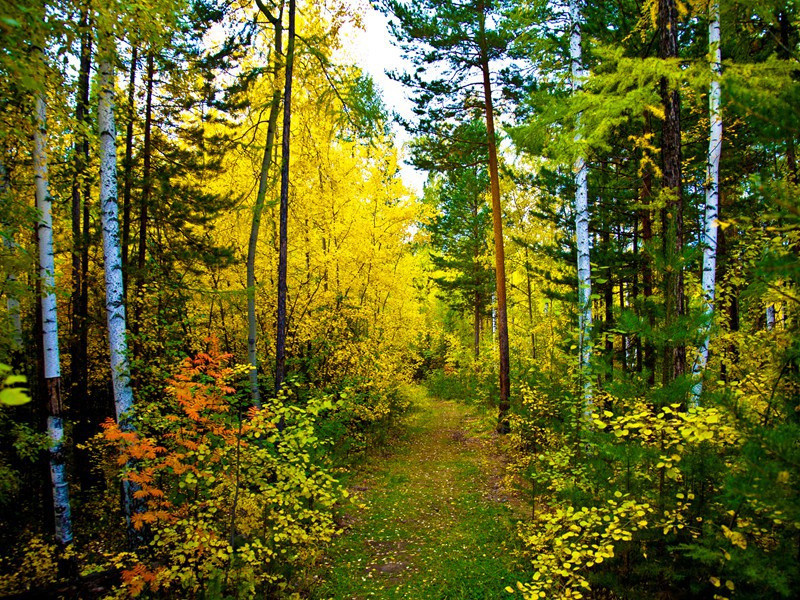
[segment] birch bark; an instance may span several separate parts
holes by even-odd
[[[719,0],[711,0],[709,4],[709,53],[712,76],[709,93],[709,113],[710,121],[709,144],[707,159],[706,201],[704,220],[702,283],[704,307],[707,324],[704,331],[698,358],[695,364],[693,375],[697,380],[693,388],[690,403],[694,406],[698,405],[702,389],[702,382],[700,378],[708,362],[710,334],[709,330],[714,310],[717,245],[717,225],[719,206],[719,173],[722,139],[722,123],[720,107],[721,93],[720,81],[721,77],[720,17]]]
[[[592,325],[590,251],[587,167],[583,156],[580,152],[575,160],[573,170],[576,189],[575,202],[575,218],[577,254],[579,328],[579,343],[580,365],[584,385],[585,413],[591,413],[591,384],[588,372],[591,356],[590,334]],[[582,65],[580,15],[579,0],[570,0],[569,6],[571,23],[570,48],[573,93],[580,90],[588,74]],[[575,134],[576,143],[581,139],[580,133]],[[580,115],[576,119],[576,130],[579,125]]]
[[[68,545],[73,539],[69,493],[63,447],[64,429],[57,313],[57,304],[55,292],[53,235],[51,210],[53,201],[49,194],[46,146],[46,103],[42,92],[36,94],[33,160],[36,205],[40,215],[37,229],[39,252],[39,271],[43,289],[41,302],[44,370],[48,401],[47,431],[50,439],[49,456],[55,523],[55,537],[61,545]]]
[[[117,422],[123,430],[132,430],[133,395],[130,383],[122,264],[121,259],[117,193],[116,134],[114,116],[114,74],[110,54],[107,48],[99,62],[100,84],[98,119],[100,138],[100,197],[106,295],[106,308],[111,372]],[[133,487],[129,482],[123,480],[123,507],[132,544],[135,538],[131,524],[133,505],[132,495]]]

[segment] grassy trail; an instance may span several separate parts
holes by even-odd
[[[398,441],[381,456],[372,457],[350,485],[363,507],[351,507],[345,517],[345,533],[334,541],[319,572],[313,598],[354,599],[377,598],[394,599],[455,600],[505,598],[512,597],[503,589],[521,578],[524,568],[516,564],[511,552],[516,539],[513,530],[513,498],[509,498],[500,485],[502,470],[491,431],[493,421],[479,415],[473,407],[429,397],[422,388],[413,388],[414,407],[404,439]]]

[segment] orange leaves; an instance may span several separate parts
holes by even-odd
[[[147,586],[153,592],[157,591],[159,586],[160,572],[164,570],[162,566],[152,571],[148,570],[143,564],[136,564],[130,569],[122,571],[122,580],[126,585],[128,592],[131,597],[136,597],[140,595]]]

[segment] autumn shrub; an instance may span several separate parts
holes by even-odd
[[[123,479],[136,486],[134,495],[141,506],[131,519],[131,526],[146,542],[135,554],[119,556],[115,563],[124,568],[122,593],[127,596],[152,595],[187,598],[233,593],[242,598],[277,594],[299,570],[312,562],[335,531],[331,508],[346,495],[329,471],[316,429],[320,413],[334,408],[330,397],[313,398],[302,406],[290,400],[291,389],[259,409],[246,407],[231,384],[242,369],[227,366],[228,357],[212,347],[209,351],[184,360],[178,373],[169,380],[164,402],[148,404],[140,412],[138,431],[127,431],[109,419],[104,426],[104,438],[116,448]]]

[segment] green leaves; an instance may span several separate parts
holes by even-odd
[[[23,405],[31,401],[31,399],[26,389],[16,386],[26,383],[26,377],[21,375],[13,374],[10,366],[0,363],[0,377],[4,377],[0,391],[0,405],[9,406],[18,406]]]

